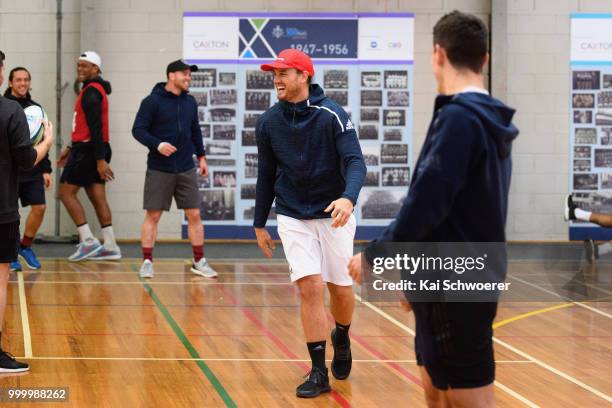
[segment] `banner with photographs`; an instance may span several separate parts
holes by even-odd
[[[571,15],[571,76],[570,124],[570,190],[576,203],[580,208],[590,211],[606,213],[612,213],[612,46],[612,14],[586,14],[576,13]],[[571,240],[581,240],[589,237],[593,239],[612,239],[612,230],[599,227],[587,222],[573,222],[569,229],[569,235]]]
[[[191,93],[198,101],[198,114],[209,166],[209,176],[200,180],[202,220],[211,227],[207,232],[207,237],[216,238],[216,225],[236,229],[235,238],[249,238],[252,234],[247,229],[253,221],[257,175],[257,152],[255,126],[259,117],[277,101],[272,74],[260,71],[260,64],[269,61],[283,48],[299,48],[312,56],[315,66],[314,82],[323,88],[326,95],[344,108],[349,113],[357,131],[367,167],[367,176],[354,213],[358,221],[358,237],[371,237],[364,230],[378,231],[396,215],[407,192],[412,168],[412,128],[413,72],[412,57],[414,15],[406,13],[383,16],[376,14],[316,14],[260,13],[253,15],[220,16],[213,13],[184,13],[184,55],[188,62],[197,64],[200,70],[192,74]],[[233,50],[215,51],[216,58],[207,59],[201,48],[229,48]],[[211,18],[217,31],[208,37],[204,33]],[[325,30],[325,36],[317,27],[332,24],[337,28],[332,32]],[[223,35],[230,37],[225,42],[219,32],[222,19],[227,25]],[[270,214],[268,226],[275,225],[274,207]],[[398,30],[407,35],[397,39]],[[376,25],[378,29],[376,36],[372,36]]]

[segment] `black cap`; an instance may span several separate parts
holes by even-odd
[[[167,75],[172,72],[182,71],[185,70],[190,69],[192,73],[193,72],[198,71],[198,69],[197,65],[189,65],[182,60],[179,59],[170,63],[167,67],[166,72]]]

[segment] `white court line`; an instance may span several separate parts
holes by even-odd
[[[213,264],[222,265],[239,265],[246,264],[248,267],[248,264],[273,264],[276,266],[285,264],[289,266],[285,259],[265,259],[261,260],[251,259],[239,259],[231,261],[232,260],[222,260],[216,261],[211,259],[209,263],[215,265]],[[188,260],[183,260],[183,264],[190,265],[193,263]]]
[[[162,282],[150,280],[145,280],[146,283],[150,285],[198,285],[205,286],[224,285],[222,286],[231,285],[255,285],[264,286],[268,285],[273,286],[294,285],[290,282],[285,283],[281,282],[218,282],[198,281],[192,282],[188,281],[184,281]],[[142,285],[141,281],[57,281],[37,280],[28,282],[36,285],[43,284],[71,284],[94,285]],[[9,281],[9,283],[17,283],[14,281]],[[205,278],[196,278],[199,279],[207,279]]]
[[[168,358],[146,357],[80,357],[68,356],[64,357],[58,356],[38,356],[36,357],[16,357],[19,358],[26,358],[36,360],[103,360],[120,361],[124,360],[129,361],[206,361],[235,362],[311,362],[311,359],[284,359],[262,358]],[[353,359],[353,363],[416,363],[416,360],[400,360],[360,359]],[[527,360],[505,360],[498,363],[532,363]],[[325,361],[331,362],[330,359]]]
[[[17,271],[18,287],[19,299],[20,303],[20,307],[22,326],[25,358],[31,358],[33,357],[30,328],[28,314],[27,303],[24,283],[23,274],[20,270],[18,273]]]
[[[568,301],[569,299],[555,292],[549,290],[538,285],[522,279],[512,275],[508,275],[508,277],[519,281],[527,285],[547,293],[555,296],[563,300]],[[604,316],[612,319],[612,315],[605,312],[596,308],[591,307],[581,302],[571,302],[578,306],[589,310]]]
[[[612,397],[588,385],[565,373],[520,350],[493,336],[493,341],[505,347],[526,359],[571,382],[607,401],[612,403]],[[393,318],[389,318],[386,316],[390,316],[375,306],[370,304],[368,307],[389,320],[414,336],[414,331],[413,331]],[[355,295],[355,296],[360,302],[364,303],[359,296]],[[539,288],[550,293],[554,293],[543,288]],[[508,275],[510,277],[522,281],[521,279]],[[557,296],[561,297],[558,293]]]
[[[612,295],[612,291],[607,290],[594,285],[588,283],[584,283],[584,285],[594,289],[600,291],[609,295]]]
[[[591,387],[568,375],[534,358],[536,364],[543,366],[556,374],[572,382],[593,393],[603,399],[611,403],[612,403],[612,397]],[[508,275],[510,277],[521,282],[540,290],[556,296],[562,299],[566,299],[566,298],[554,292],[548,290],[539,286],[523,280],[514,276]],[[612,318],[612,315],[587,305],[581,302],[573,302],[574,304],[609,318]],[[525,358],[533,358],[526,353],[514,351]],[[499,340],[494,338],[494,340],[512,350],[512,347]]]
[[[361,296],[354,294],[355,298],[360,302],[375,312],[410,334],[415,337],[415,332],[407,326],[397,320],[382,310],[370,303],[362,300]],[[495,381],[495,385],[513,397],[526,404],[531,407],[537,407],[537,405],[516,392],[506,386],[503,385],[497,381]]]
[[[493,337],[493,341],[503,346],[524,358],[532,361],[536,364],[569,381],[607,401],[612,403],[612,397],[609,396],[565,373],[551,366],[532,356],[527,353],[520,350],[512,346],[497,338]]]
[[[371,302],[363,301],[359,295],[355,294],[355,298],[364,305],[372,310],[376,313],[382,316],[413,336],[415,336],[415,332],[407,326],[397,320],[382,310],[375,306],[370,303]]]
[[[68,356],[64,357],[60,356],[56,357],[49,357],[42,356],[38,357],[33,357],[30,359],[39,360],[101,360],[120,361],[124,360],[129,361],[182,361],[231,362],[311,362],[311,359],[287,359],[265,358],[168,358],[146,357],[78,357]],[[358,359],[352,361],[355,363],[415,363],[417,360],[392,360]],[[325,360],[330,362],[332,360]]]
[[[501,389],[526,405],[532,408],[539,408],[540,406],[527,399],[513,390],[495,380],[494,384]]]
[[[270,259],[266,258],[260,258],[207,258],[210,264],[243,264],[247,263],[256,264],[280,264],[287,263],[285,258],[274,258]],[[82,262],[78,264],[85,265],[88,263],[95,264],[101,263],[118,265],[126,263],[142,262],[142,258],[122,258],[122,261],[92,261]],[[154,262],[157,263],[191,263],[184,258],[165,258],[156,258]],[[67,263],[71,263],[69,261],[55,257],[37,257],[41,260],[52,261],[62,261]]]
[[[599,314],[611,319],[612,319],[612,315],[605,312],[599,309],[592,307],[580,302],[575,302],[575,304],[579,306],[592,311]]]
[[[83,274],[88,276],[91,275],[123,275],[127,274],[135,276],[139,272],[129,271],[79,271],[57,270],[38,270],[34,271],[24,271],[31,275],[36,275],[41,274],[46,275],[55,274],[66,275]],[[285,276],[289,277],[289,271],[285,272],[273,272],[269,273],[263,272],[218,272],[218,275],[223,276],[223,275],[232,276]],[[155,276],[164,275],[194,275],[190,272],[185,271],[177,272],[159,272],[155,271]]]

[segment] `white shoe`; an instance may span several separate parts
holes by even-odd
[[[218,276],[218,274],[215,270],[211,268],[206,259],[207,258],[202,258],[196,263],[193,259],[192,262],[191,272],[201,276],[210,278],[214,278]]]
[[[84,241],[79,243],[77,246],[77,251],[67,258],[72,262],[77,262],[94,256],[98,254],[103,248],[98,239],[94,238],[89,238]]]
[[[105,260],[120,260],[122,257],[122,255],[119,247],[117,246],[113,249],[107,249],[107,248],[103,246],[102,250],[98,253],[95,255],[88,258],[86,259],[91,260],[98,260],[96,261]]]
[[[146,259],[141,266],[139,273],[140,278],[153,278],[154,276],[154,272],[153,265],[152,261]]]
[[[572,194],[568,194],[570,195],[567,195],[564,201],[565,206],[564,213],[564,220],[567,221],[574,221],[576,220],[575,211],[577,207],[573,201],[573,199]]]

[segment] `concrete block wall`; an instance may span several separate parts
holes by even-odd
[[[141,99],[149,93],[154,83],[163,80],[165,65],[170,61],[181,56],[182,38],[182,12],[187,11],[334,11],[338,12],[357,11],[369,11],[388,12],[411,11],[416,13],[415,113],[414,146],[413,152],[415,159],[424,137],[431,114],[435,92],[435,83],[429,68],[429,55],[432,45],[431,29],[437,20],[446,12],[458,7],[479,15],[487,21],[491,3],[486,0],[466,1],[464,6],[453,0],[423,1],[362,1],[344,0],[332,2],[313,0],[294,1],[290,3],[274,0],[241,1],[237,0],[213,1],[166,0],[144,1],[133,0],[119,5],[112,2],[89,2],[94,11],[95,23],[82,29],[94,29],[89,37],[96,42],[90,45],[101,53],[105,61],[104,76],[113,83],[114,89],[111,106],[115,171],[121,176],[109,186],[109,195],[118,230],[119,236],[130,237],[137,236],[139,223],[142,218],[140,195],[142,188],[145,154],[145,149],[132,139],[129,130]],[[168,214],[164,214],[159,229],[160,237],[177,237],[181,213],[174,209]],[[124,162],[129,164],[122,168]]]
[[[508,0],[499,2],[506,14],[507,30],[506,44],[507,52],[507,88],[506,101],[517,110],[515,122],[521,131],[514,148],[514,166],[507,231],[509,239],[522,240],[565,240],[568,235],[568,225],[562,220],[563,200],[569,189],[569,131],[570,63],[570,12],[612,12],[612,1],[566,0]]]
[[[591,0],[340,0],[333,2],[318,0],[297,0],[289,2],[275,0],[64,0],[64,81],[73,84],[75,60],[80,50],[96,49],[103,57],[103,76],[113,84],[110,106],[113,153],[112,166],[118,178],[108,188],[117,236],[136,239],[143,216],[141,198],[146,156],[146,149],[133,140],[130,129],[141,99],[148,94],[155,83],[164,80],[164,68],[169,61],[182,56],[182,12],[187,11],[328,11],[415,12],[415,65],[413,155],[416,160],[428,125],[436,92],[434,79],[430,71],[430,56],[432,45],[432,27],[442,15],[454,9],[474,13],[488,22],[493,12],[503,23],[505,36],[493,39],[499,61],[506,61],[500,66],[495,66],[491,76],[494,92],[517,110],[516,122],[522,132],[514,150],[514,170],[508,222],[508,239],[567,239],[567,226],[561,219],[561,202],[568,189],[569,14],[573,11],[596,12],[612,12],[612,2]],[[0,48],[8,53],[7,69],[20,63],[31,68],[33,76],[33,95],[55,116],[55,0],[25,0],[20,2],[0,0]],[[159,238],[178,238],[181,213],[174,209],[161,219]],[[75,97],[70,89],[64,95],[62,136],[67,140]],[[76,230],[62,209],[62,233],[72,233]],[[52,234],[52,207],[41,231]],[[92,227],[99,228],[91,210],[87,205]]]
[[[56,28],[56,0],[24,0],[20,1],[0,0],[0,49],[4,51],[7,57],[5,64],[5,80],[0,89],[3,94],[8,84],[8,74],[13,67],[24,66],[32,73],[32,98],[43,106],[51,120],[56,123]],[[80,51],[80,34],[81,30],[80,13],[80,0],[63,0],[63,39],[62,76],[68,85],[64,93],[62,115],[62,129],[56,133],[64,136],[64,140],[68,139],[76,96],[72,90],[75,75],[76,59]],[[45,194],[48,208],[40,233],[53,234],[54,229],[55,193],[55,186]],[[50,154],[51,161],[55,161],[55,147]],[[27,211],[22,211],[22,217],[27,215]],[[62,209],[65,219],[68,214]],[[71,232],[76,231],[72,227]]]

